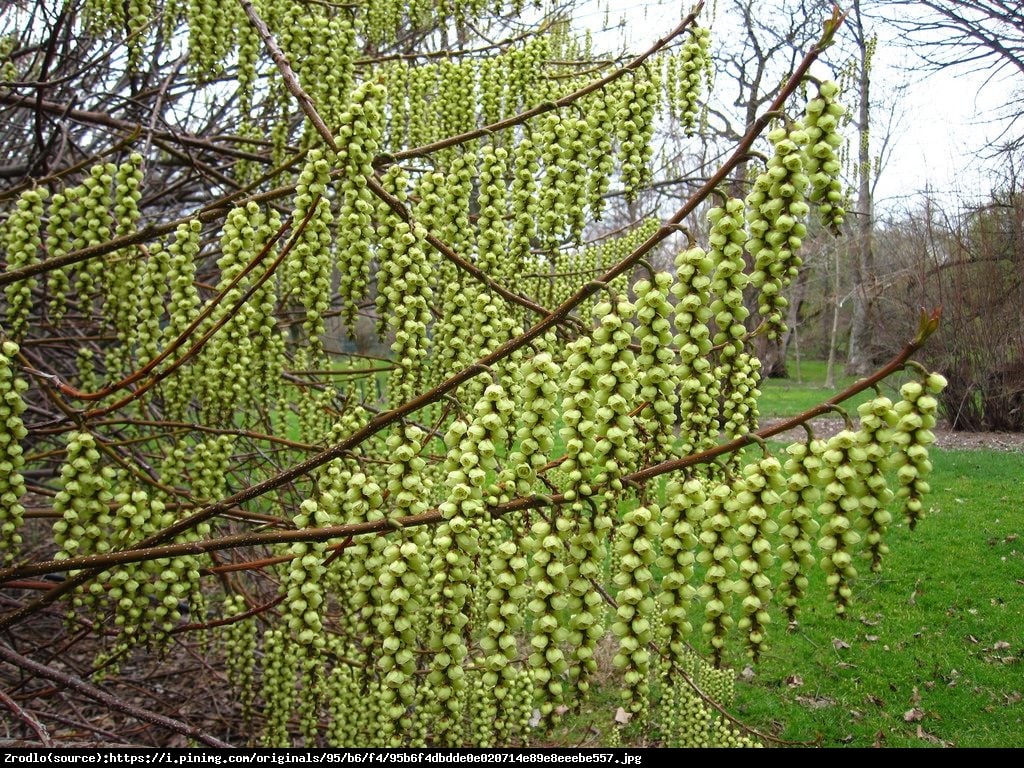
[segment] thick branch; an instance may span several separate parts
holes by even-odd
[[[375,521],[310,529],[238,534],[211,540],[188,542],[162,546],[151,546],[141,543],[137,549],[61,560],[53,560],[20,567],[0,569],[0,583],[57,572],[85,569],[99,569],[152,559],[193,555],[243,547],[300,542],[318,542],[392,531],[442,522],[441,512],[435,509],[416,515],[399,518],[384,518]],[[649,466],[620,478],[625,483],[640,483],[671,472],[712,461],[721,455],[735,452],[751,444],[788,431],[832,410],[834,406],[870,388],[903,367],[924,342],[928,335],[922,334],[905,345],[903,349],[884,366],[870,376],[859,380],[838,394],[791,418],[699,453]],[[521,497],[490,508],[491,517],[499,517],[514,512],[567,503],[571,500],[563,494],[541,497],[534,495]],[[937,310],[930,318],[936,323],[938,318]]]

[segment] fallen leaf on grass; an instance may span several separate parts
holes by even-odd
[[[614,717],[614,722],[621,724],[628,724],[632,718],[632,713],[627,712],[624,708],[620,707],[616,711]]]
[[[915,707],[903,713],[903,718],[905,722],[919,722],[924,718],[925,714],[923,711]]]
[[[1008,694],[1002,694],[1005,705],[1010,705],[1018,703],[1022,701],[1022,694],[1018,691],[1014,691]]]
[[[848,649],[851,647],[848,643],[838,638],[833,638],[832,643],[833,647],[837,650],[841,650]]]
[[[854,739],[853,734],[848,734],[843,737],[839,739],[840,743],[847,744],[851,743]]]
[[[877,625],[881,622],[877,620],[870,620],[863,616],[859,616],[859,621],[866,626],[872,627]]]
[[[951,742],[947,742],[924,730],[919,724],[917,727],[916,734],[918,739],[941,745],[945,747],[953,746]]]
[[[966,639],[973,644],[978,644],[980,641],[974,636],[969,634]]]
[[[565,705],[560,705],[555,707],[554,713],[559,716],[563,715],[571,709]]]
[[[1011,647],[1010,643],[1001,640],[994,643],[991,650],[1005,650]]]
[[[885,704],[884,700],[879,697],[872,694],[868,694],[865,699],[870,703],[876,706],[884,708]]]
[[[856,664],[845,662],[838,662],[836,665],[837,668],[844,669],[852,669],[856,668]]]
[[[876,642],[879,640],[879,636],[875,635],[865,635],[865,640],[869,642]]]
[[[794,688],[801,687],[804,683],[803,679],[798,675],[794,674],[789,676],[785,680],[786,685],[790,688]]]
[[[820,709],[832,706],[836,703],[834,699],[826,696],[796,696],[794,700],[810,709]]]
[[[755,676],[755,671],[751,665],[746,665],[738,677],[743,681],[748,683],[754,680]]]
[[[886,737],[884,732],[880,730],[875,734],[875,738],[872,747],[875,748],[883,748]]]
[[[913,707],[917,707],[921,702],[921,698],[917,687],[915,685],[912,689],[912,694],[911,694],[909,702]]]

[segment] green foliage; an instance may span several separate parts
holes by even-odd
[[[101,659],[141,645],[169,649],[175,633],[221,628],[209,653],[223,655],[257,743],[268,746],[525,744],[592,690],[601,639],[614,636],[623,707],[640,722],[662,723],[668,743],[739,746],[753,739],[710,703],[731,701],[730,655],[741,645],[756,659],[767,653],[771,604],[779,593],[791,614],[804,594],[814,541],[837,614],[848,611],[856,581],[855,555],[880,563],[887,520],[878,510],[898,495],[912,523],[921,518],[940,376],[914,370],[897,404],[873,401],[866,425],[776,459],[759,435],[760,364],[752,351],[755,334],[781,334],[785,288],[797,273],[810,198],[835,227],[842,214],[827,204],[837,187],[835,86],[827,81],[810,105],[812,129],[783,115],[800,81],[788,81],[773,108],[772,155],[749,195],[705,212],[711,235],[690,232],[671,272],[657,272],[643,259],[714,193],[709,184],[663,223],[648,217],[601,238],[592,227],[613,187],[632,203],[654,180],[652,140],[668,99],[685,127],[694,128],[706,78],[708,33],[691,17],[628,64],[598,60],[560,24],[546,23],[502,44],[439,51],[449,34],[512,27],[483,2],[217,3],[201,0],[131,5],[164,16],[158,26],[132,26],[122,4],[93,1],[71,23],[122,50],[129,83],[148,54],[188,43],[187,67],[171,68],[167,87],[215,100],[237,87],[221,129],[183,143],[225,161],[189,159],[179,198],[154,175],[192,155],[166,149],[176,135],[120,140],[99,158],[46,179],[51,195],[32,188],[9,196],[4,233],[5,339],[1,368],[10,470],[4,497],[4,541],[17,544],[23,483],[17,440],[34,445],[25,463],[42,498],[52,498],[52,526],[35,532],[55,562],[16,559],[0,578],[66,570],[66,582],[0,620],[6,628],[70,592],[68,623],[111,634]],[[357,340],[367,318],[392,354],[362,369],[337,350],[341,328]],[[18,365],[36,378],[36,413],[25,424]],[[767,114],[723,165],[722,179],[745,161]],[[743,293],[750,284],[765,325],[748,329]],[[699,623],[711,659],[688,648]],[[901,370],[915,343],[874,378]],[[753,461],[739,450],[755,440],[764,454]],[[630,279],[639,264],[651,279]]]

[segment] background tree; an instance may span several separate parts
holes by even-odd
[[[988,83],[1007,83],[1019,92],[1018,78],[1024,73],[1024,10],[1019,2],[1008,0],[983,0],[979,2],[960,0],[925,0],[921,2],[906,2],[902,0],[874,0],[872,12],[902,33],[911,49],[927,66],[937,69],[955,68],[960,70],[988,72]],[[1006,111],[999,117],[1005,121],[1002,148],[1014,153],[1021,149],[1020,98],[1006,100]]]
[[[590,691],[602,642],[612,646],[624,712],[669,744],[747,744],[753,737],[726,713],[736,655],[762,655],[775,601],[792,621],[807,588],[806,570],[820,561],[837,614],[848,610],[859,558],[878,569],[895,496],[912,526],[920,517],[941,376],[913,367],[897,404],[878,396],[860,423],[829,441],[797,441],[778,459],[764,440],[810,420],[904,367],[938,321],[923,315],[912,341],[863,383],[780,425],[759,429],[757,333],[783,334],[787,307],[780,297],[797,275],[809,217],[834,230],[841,219],[839,88],[826,77],[804,80],[842,21],[837,12],[719,165],[675,211],[587,240],[614,183],[629,203],[653,185],[651,141],[661,105],[691,126],[703,99],[709,36],[698,24],[700,5],[642,52],[624,61],[596,55],[556,13],[521,26],[522,4],[511,3],[498,15],[474,0],[444,4],[387,0],[341,4],[266,0],[226,3],[85,0],[10,9],[2,91],[12,164],[3,196],[3,336],[0,356],[4,629],[0,658],[19,685],[50,679],[99,704],[212,745],[249,739],[268,745],[522,744]],[[200,632],[212,637],[195,655],[223,665],[249,727],[213,730],[128,701],[94,679]],[[728,183],[767,127],[770,152],[742,200]],[[389,353],[371,357],[331,343],[330,322],[354,337],[370,322]],[[62,658],[93,655],[78,674],[59,669],[32,633],[60,638]],[[675,274],[654,269],[645,257],[675,239]],[[760,331],[748,331],[742,292],[756,289]],[[42,734],[37,687],[18,720]],[[711,227],[706,242],[682,224],[703,207]],[[59,602],[68,625],[59,631],[48,609]],[[708,657],[690,648],[695,623]],[[891,489],[883,470],[900,469]]]
[[[904,307],[927,301],[941,301],[945,308],[945,323],[929,348],[926,361],[947,371],[950,383],[939,400],[953,428],[974,431],[1021,431],[1024,427],[1024,388],[1022,334],[1022,282],[1020,278],[1022,207],[1020,189],[1010,185],[982,206],[951,213],[929,200],[918,210],[889,223],[878,235],[893,263],[882,266],[890,276],[883,300]],[[897,323],[884,332],[895,341],[901,329]]]

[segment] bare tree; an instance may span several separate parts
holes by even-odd
[[[871,119],[871,61],[877,39],[866,30],[859,0],[854,0],[850,13],[848,30],[855,48],[854,62],[856,75],[858,152],[856,165],[857,193],[854,228],[856,236],[851,263],[854,280],[853,302],[854,307],[850,333],[847,369],[854,373],[861,373],[870,367],[873,358],[871,332],[876,294],[874,277],[876,273],[873,248],[874,208],[870,135]]]
[[[875,236],[891,263],[880,267],[890,274],[882,298],[896,319],[875,332],[892,343],[906,328],[899,319],[902,311],[928,301],[944,305],[944,323],[926,357],[928,363],[944,371],[950,383],[939,399],[953,428],[969,431],[1001,430],[1024,431],[1024,316],[1019,309],[1024,301],[1024,281],[1021,268],[1024,257],[1024,193],[1013,179],[982,205],[950,211],[927,199],[919,208],[878,229]]]
[[[927,66],[937,70],[954,67],[967,71],[988,73],[986,83],[1017,83],[1024,72],[1024,3],[1013,0],[873,0],[869,11],[901,32],[909,47]],[[1003,142],[999,149],[1017,153],[1024,145],[1024,105],[1017,99],[1007,99],[1005,111],[1000,117],[1007,121],[1001,137]]]

